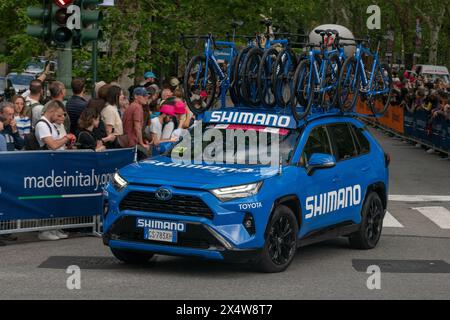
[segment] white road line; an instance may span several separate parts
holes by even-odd
[[[447,209],[443,207],[421,207],[417,208],[411,208],[418,211],[429,219],[442,229],[450,229],[450,211]]]
[[[390,195],[389,198],[390,201],[411,202],[435,202],[433,201],[442,202],[450,202],[450,196],[436,195]]]
[[[393,216],[387,210],[383,223],[383,227],[396,228],[403,228],[404,226]]]

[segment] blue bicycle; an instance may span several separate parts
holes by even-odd
[[[272,34],[270,30],[272,24],[271,20],[266,19],[261,22],[266,26],[266,32],[261,40],[265,41],[264,46],[260,43],[248,51],[244,61],[240,76],[242,80],[241,85],[242,98],[247,105],[256,107],[262,104],[267,107],[274,107],[277,101],[277,97],[275,87],[275,78],[273,73],[276,69],[275,67],[279,52],[274,46],[278,45],[283,48],[283,55],[287,57],[286,61],[295,68],[297,61],[296,55],[292,51],[289,46],[289,39],[272,39],[279,34]]]
[[[313,105],[322,108],[325,112],[336,105],[338,81],[342,63],[345,52],[339,44],[339,40],[335,41],[332,50],[328,50],[329,44],[327,38],[334,36],[339,39],[337,30],[314,30],[317,34],[321,35],[322,40],[319,46],[315,44],[309,44],[306,46],[311,48],[306,59],[299,64],[295,72],[293,80],[291,99],[291,107],[293,115],[297,120],[301,120],[308,115]],[[320,50],[314,50],[314,47],[321,47]]]
[[[231,82],[233,78],[233,69],[234,61],[237,56],[237,50],[234,41],[235,31],[232,41],[216,41],[214,36],[211,33],[206,36],[182,36],[186,39],[205,39],[205,45],[204,54],[195,56],[190,61],[185,71],[183,85],[186,102],[193,113],[197,115],[211,108],[214,104],[217,98],[216,92],[220,89],[220,98],[222,107],[226,106],[227,93],[231,86]],[[225,48],[229,48],[228,59],[225,59],[221,65],[215,55],[215,51],[219,46]],[[233,96],[232,100],[237,100]]]
[[[363,101],[367,102],[372,111],[373,115],[377,117],[383,115],[387,110],[390,104],[393,82],[389,66],[386,64],[381,64],[379,58],[379,44],[376,52],[372,53],[364,44],[370,45],[370,39],[354,39],[356,48],[356,52],[354,56],[348,58],[344,64],[339,78],[338,93],[338,102],[342,111],[346,112],[354,110],[359,94],[361,94]],[[372,60],[372,65],[368,71],[366,71],[365,61]]]

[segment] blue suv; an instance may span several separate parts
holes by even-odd
[[[212,126],[226,134],[228,130],[243,128],[247,131],[267,131],[279,137],[279,164],[275,166],[255,164],[226,164],[188,163],[173,161],[171,154],[184,150],[176,145],[165,154],[125,167],[115,174],[113,180],[105,189],[104,228],[103,241],[117,258],[126,263],[145,263],[156,254],[199,257],[210,259],[251,263],[264,272],[280,272],[285,270],[293,260],[297,248],[336,237],[348,237],[351,247],[359,249],[373,249],[379,242],[388,199],[389,165],[390,159],[364,125],[355,116],[339,114],[314,115],[300,122],[289,116],[269,115],[262,116],[253,112],[212,111],[206,113],[197,128],[204,132]],[[194,129],[187,135],[194,135]],[[200,150],[205,146],[200,142]]]

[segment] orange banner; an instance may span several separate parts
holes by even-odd
[[[378,118],[379,123],[386,127],[392,130],[401,134],[404,134],[404,111],[402,107],[394,105],[391,105],[383,116],[383,117]],[[361,114],[372,115],[372,113],[369,107],[359,99],[356,107],[356,111]],[[376,122],[375,118],[370,121]],[[382,106],[378,106],[380,107],[376,109],[382,109]]]

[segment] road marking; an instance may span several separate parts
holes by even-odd
[[[434,195],[390,195],[389,198],[390,201],[411,202],[450,202],[450,196]]]
[[[387,210],[383,223],[383,227],[396,228],[404,228],[404,226],[395,218]]]
[[[411,208],[418,211],[429,219],[442,229],[450,229],[450,211],[447,209],[443,207],[421,207],[417,208]]]

